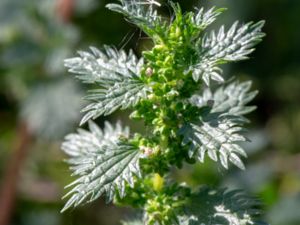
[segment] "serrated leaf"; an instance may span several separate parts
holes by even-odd
[[[214,161],[220,161],[221,165],[227,169],[228,169],[228,160],[230,161],[241,169],[245,168],[242,162],[239,158],[239,156],[247,157],[245,151],[237,144],[242,141],[246,141],[246,138],[240,134],[241,129],[239,126],[239,118],[231,116],[227,116],[216,113],[212,113],[195,121],[184,124],[179,133],[183,136],[183,145],[189,145],[189,156],[198,158],[200,162],[203,162],[206,154]]]
[[[198,192],[193,194],[188,200],[186,205],[183,210],[184,214],[179,216],[180,225],[226,225],[258,225],[267,224],[257,219],[260,214],[260,210],[258,208],[260,204],[256,199],[248,197],[244,193],[239,190],[227,191],[226,189],[222,189],[216,190],[211,188],[205,187],[201,187]]]
[[[212,107],[211,112],[214,113],[218,113],[223,112],[231,115],[240,116],[244,115],[253,111],[257,107],[253,106],[245,106],[257,95],[258,91],[250,91],[251,85],[250,81],[243,82],[239,82],[235,81],[228,84],[223,85],[216,90],[217,91],[212,92],[210,88],[206,88],[201,95],[193,95],[190,100],[190,103],[200,108],[209,104],[207,103],[212,103]]]
[[[202,41],[201,48],[201,53],[203,53],[205,58],[208,59],[220,61],[237,61],[247,59],[247,55],[251,53],[254,49],[252,48],[258,43],[259,43],[264,35],[261,31],[265,21],[261,21],[257,23],[250,22],[246,24],[239,27],[237,20],[226,33],[223,25],[216,34],[214,30],[208,35],[206,35]]]
[[[66,187],[74,187],[64,197],[71,196],[62,211],[64,211],[73,206],[77,206],[84,203],[93,201],[105,193],[108,200],[110,202],[117,191],[122,198],[125,194],[125,182],[129,183],[132,187],[133,183],[133,176],[135,175],[140,176],[139,163],[140,153],[139,149],[131,144],[127,143],[119,138],[121,136],[127,137],[129,134],[128,128],[122,128],[119,123],[114,127],[106,122],[103,132],[98,126],[92,122],[89,122],[90,131],[79,129],[77,134],[69,134],[62,145],[62,149],[71,157],[66,161],[70,164],[70,168],[73,173],[72,175],[78,177],[74,182]]]
[[[98,88],[90,91],[90,93],[86,98],[87,99],[93,102],[82,110],[86,113],[81,122],[81,125],[90,119],[94,119],[102,115],[107,115],[118,109],[125,109],[138,103],[140,99],[146,97],[146,93],[148,89],[142,81],[140,77],[140,72],[143,65],[143,60],[138,60],[131,50],[128,55],[123,50],[119,51],[106,45],[103,51],[101,51],[92,47],[90,52],[79,52],[80,57],[77,57],[65,60],[65,66],[69,68],[69,72],[77,74],[77,78],[81,80],[85,83],[93,83],[99,86]]]
[[[190,98],[190,103],[198,108],[209,107],[210,111],[207,113],[202,115],[197,119],[186,124],[181,128],[180,133],[184,136],[183,143],[185,145],[189,144],[189,157],[196,157],[203,163],[206,153],[213,161],[219,161],[223,167],[228,168],[229,161],[241,169],[245,169],[244,165],[240,158],[240,156],[246,157],[247,156],[244,150],[239,146],[240,142],[248,141],[242,134],[243,130],[242,125],[248,121],[243,115],[252,111],[256,107],[250,106],[246,106],[256,95],[257,91],[250,91],[251,86],[251,82],[233,82],[219,87],[216,91],[212,92],[210,88],[206,88],[201,95],[195,95]]]
[[[196,9],[197,12],[195,14],[192,18],[192,22],[198,27],[202,29],[204,29],[215,21],[217,17],[221,14],[224,9],[217,9],[214,7],[213,7],[206,11],[205,12],[204,8]]]
[[[121,82],[117,82],[111,86],[107,86],[105,90],[101,89],[92,90],[84,99],[90,100],[96,102],[90,104],[83,109],[82,112],[86,112],[85,116],[82,119],[80,124],[84,123],[90,119],[94,119],[102,115],[108,115],[112,113],[118,109],[124,109],[128,108],[137,104],[141,98],[146,98],[146,89],[143,83],[137,80],[128,79]]]
[[[130,22],[134,23],[150,36],[153,37],[156,35],[163,37],[167,28],[166,24],[160,16],[159,16],[155,7],[160,6],[160,4],[153,0],[149,1],[145,0],[119,0],[120,4],[116,4],[114,3],[105,5],[107,8],[111,10],[122,14],[128,18]]]
[[[197,51],[199,57],[199,61],[190,67],[189,71],[193,71],[193,73],[197,73],[199,77],[200,75],[207,85],[209,85],[209,80],[211,79],[219,82],[223,82],[222,74],[222,70],[217,66],[227,62],[238,61],[246,59],[249,54],[254,51],[254,46],[259,43],[264,35],[261,30],[265,22],[261,21],[255,24],[252,22],[248,23],[239,27],[237,22],[234,23],[230,29],[226,33],[223,25],[218,32],[212,31],[209,35],[205,35],[198,43]]]

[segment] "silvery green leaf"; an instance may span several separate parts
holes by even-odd
[[[192,18],[192,22],[198,27],[202,29],[204,29],[215,21],[217,17],[221,14],[224,9],[217,9],[214,7],[213,7],[206,11],[205,12],[204,8],[196,9],[197,12],[195,14]]]
[[[241,26],[238,26],[238,22],[235,22],[230,29],[226,33],[223,25],[218,32],[213,31],[209,34],[204,36],[198,43],[197,52],[198,50],[199,60],[196,64],[192,65],[189,71],[193,70],[192,71],[198,75],[192,77],[201,77],[208,86],[210,78],[211,79],[219,82],[223,81],[221,69],[217,65],[233,61],[238,61],[246,59],[249,54],[254,51],[254,46],[259,43],[264,35],[261,31],[265,21],[261,21],[257,23],[251,22]],[[196,81],[199,79],[195,79]]]
[[[208,155],[211,159],[215,161],[219,161],[223,167],[227,169],[230,161],[232,163],[241,169],[245,169],[244,165],[240,158],[240,156],[246,157],[247,156],[244,150],[239,146],[239,142],[246,141],[246,138],[240,133],[244,130],[240,126],[243,122],[240,117],[223,115],[218,113],[211,113],[201,118],[201,117],[194,121],[187,123],[181,128],[179,133],[183,136],[183,145],[189,145],[189,156],[198,158],[200,162],[204,161],[206,155]]]
[[[160,6],[159,2],[152,0],[119,0],[119,4],[112,3],[105,6],[111,10],[122,14],[128,18],[130,22],[134,23],[150,36],[157,35],[162,36],[165,32],[167,27],[161,16],[159,16],[155,7]]]
[[[123,50],[119,51],[112,47],[104,46],[103,50],[100,50],[94,47],[90,47],[90,52],[86,51],[78,51],[79,56],[65,60],[65,65],[68,69],[69,72],[76,74],[76,78],[80,79],[83,83],[109,84],[121,81],[127,78],[139,78],[142,67],[144,63],[143,60],[144,59],[138,60],[131,49],[127,55]]]
[[[144,222],[139,220],[133,220],[131,221],[124,221],[123,220],[122,225],[144,225]]]
[[[69,72],[77,74],[77,78],[81,80],[85,83],[93,83],[99,86],[98,88],[91,90],[85,98],[93,102],[82,110],[86,113],[81,121],[81,125],[90,119],[94,119],[102,115],[108,115],[118,109],[125,109],[135,105],[142,99],[146,97],[147,88],[140,78],[140,74],[143,64],[143,60],[138,60],[131,50],[128,55],[123,50],[119,51],[106,45],[103,51],[101,51],[92,47],[90,52],[79,52],[79,57],[77,57],[65,60],[65,65],[69,68]]]
[[[93,201],[105,193],[108,201],[112,200],[116,192],[122,197],[125,195],[125,187],[126,181],[129,185],[133,186],[134,183],[133,176],[140,176],[139,161],[140,153],[139,148],[123,140],[124,138],[128,137],[129,133],[128,128],[122,128],[120,124],[118,124],[114,127],[108,123],[106,123],[104,129],[102,130],[95,124],[93,122],[89,122],[89,126],[90,132],[79,128],[78,133],[67,135],[63,144],[62,143],[62,148],[66,154],[71,157],[66,161],[70,164],[70,168],[73,173],[72,175],[78,177],[74,182],[66,187],[74,187],[67,194],[65,197],[71,196],[62,211],[64,211],[73,206],[77,206],[84,203]]]
[[[201,95],[195,95],[190,98],[190,102],[191,104],[200,108],[209,107],[210,111],[197,119],[184,125],[181,130],[181,133],[184,137],[183,144],[189,144],[190,148],[189,153],[190,157],[196,156],[203,163],[206,154],[215,161],[219,161],[227,169],[229,161],[241,169],[245,168],[239,156],[247,157],[245,151],[241,148],[239,144],[247,140],[242,134],[243,130],[242,125],[248,120],[243,116],[256,108],[253,106],[246,106],[256,95],[257,91],[250,91],[251,86],[251,82],[242,82],[240,83],[235,81],[225,85],[223,85],[213,92],[210,88],[206,88]]]
[[[208,35],[206,35],[202,41],[201,48],[201,53],[203,53],[205,58],[220,61],[237,61],[247,59],[247,55],[254,51],[253,47],[258,43],[259,43],[264,35],[261,31],[265,21],[261,21],[255,24],[252,22],[239,26],[237,20],[226,33],[223,25],[216,34],[214,30]]]
[[[82,111],[86,113],[84,117],[81,119],[81,125],[91,118],[95,119],[96,118],[101,115],[108,115],[112,113],[118,109],[124,109],[128,108],[137,104],[141,98],[146,98],[146,89],[140,81],[128,79],[122,82],[117,82],[111,86],[107,85],[104,90],[102,89],[98,89],[90,91],[86,98],[86,99],[94,102],[85,107]]]
[[[184,214],[179,216],[180,225],[268,225],[258,219],[260,214],[260,210],[258,210],[259,204],[257,200],[249,197],[245,195],[245,194],[238,190],[229,191],[225,189],[221,189],[217,190],[211,188],[205,187],[201,187],[197,193],[192,194],[183,210]]]
[[[211,101],[212,105],[211,113],[219,113],[224,112],[231,115],[239,116],[244,115],[252,111],[257,107],[253,106],[245,106],[257,95],[258,91],[250,91],[251,85],[251,81],[241,82],[234,81],[228,84],[223,85],[216,90],[217,91],[212,92],[210,88],[206,88],[201,95],[195,95],[191,97],[190,102],[194,105],[200,107],[206,106]]]
[[[223,70],[218,67],[214,65],[216,64],[215,62],[208,59],[202,59],[200,63],[194,66],[190,67],[187,71],[192,71],[192,74],[193,78],[196,82],[200,80],[200,77],[208,87],[209,85],[210,87],[210,80],[212,80],[216,81],[220,83],[224,82],[224,80],[222,76],[221,77],[222,71]]]

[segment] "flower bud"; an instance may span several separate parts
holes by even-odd
[[[148,77],[151,77],[153,74],[153,69],[149,67],[148,67],[145,72]]]

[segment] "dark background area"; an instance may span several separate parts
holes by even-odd
[[[65,134],[75,131],[81,116],[78,112],[85,103],[80,99],[84,94],[84,87],[67,73],[63,65],[63,59],[74,56],[77,50],[85,50],[90,46],[100,47],[104,44],[113,45],[118,48],[133,49],[139,55],[142,50],[151,47],[151,42],[135,27],[124,20],[122,16],[108,10],[103,6],[112,1],[96,0],[0,0],[0,7],[0,186],[0,225],[100,225],[119,224],[118,221],[133,216],[133,210],[105,204],[103,199],[82,207],[60,214],[64,201],[60,199],[66,191],[62,188],[72,180],[67,167],[63,160],[64,156],[60,149],[60,144]],[[227,77],[235,76],[239,80],[252,79],[254,88],[260,91],[253,103],[259,108],[249,116],[252,122],[248,125],[250,142],[245,147],[249,155],[245,161],[248,170],[242,171],[232,168],[227,171],[208,160],[203,164],[192,166],[186,166],[181,170],[174,169],[173,174],[174,178],[195,185],[208,184],[214,186],[225,186],[245,189],[247,193],[257,196],[262,202],[266,220],[272,225],[300,225],[300,219],[300,41],[300,0],[179,0],[184,10],[191,10],[196,6],[214,6],[229,8],[214,26],[216,28],[223,24],[228,28],[236,19],[243,22],[266,20],[264,31],[267,35],[249,60],[229,65],[223,68]],[[107,118],[101,118],[97,121],[101,125],[104,119],[114,120],[120,119],[131,126],[133,131],[143,129],[141,124],[130,122],[127,118],[129,112],[118,112]],[[161,10],[165,17],[170,17],[170,8],[162,0],[163,6]]]

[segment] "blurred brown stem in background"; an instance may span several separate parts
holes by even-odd
[[[27,156],[31,140],[31,136],[25,123],[20,123],[17,132],[17,139],[16,146],[11,159],[8,163],[5,173],[0,193],[0,225],[8,225],[10,221],[12,212],[15,204],[16,195],[17,187],[18,182],[22,168]]]
[[[56,11],[60,19],[62,19],[65,23],[69,22],[72,16],[74,8],[74,0],[57,0],[57,6],[56,4],[57,9]]]

